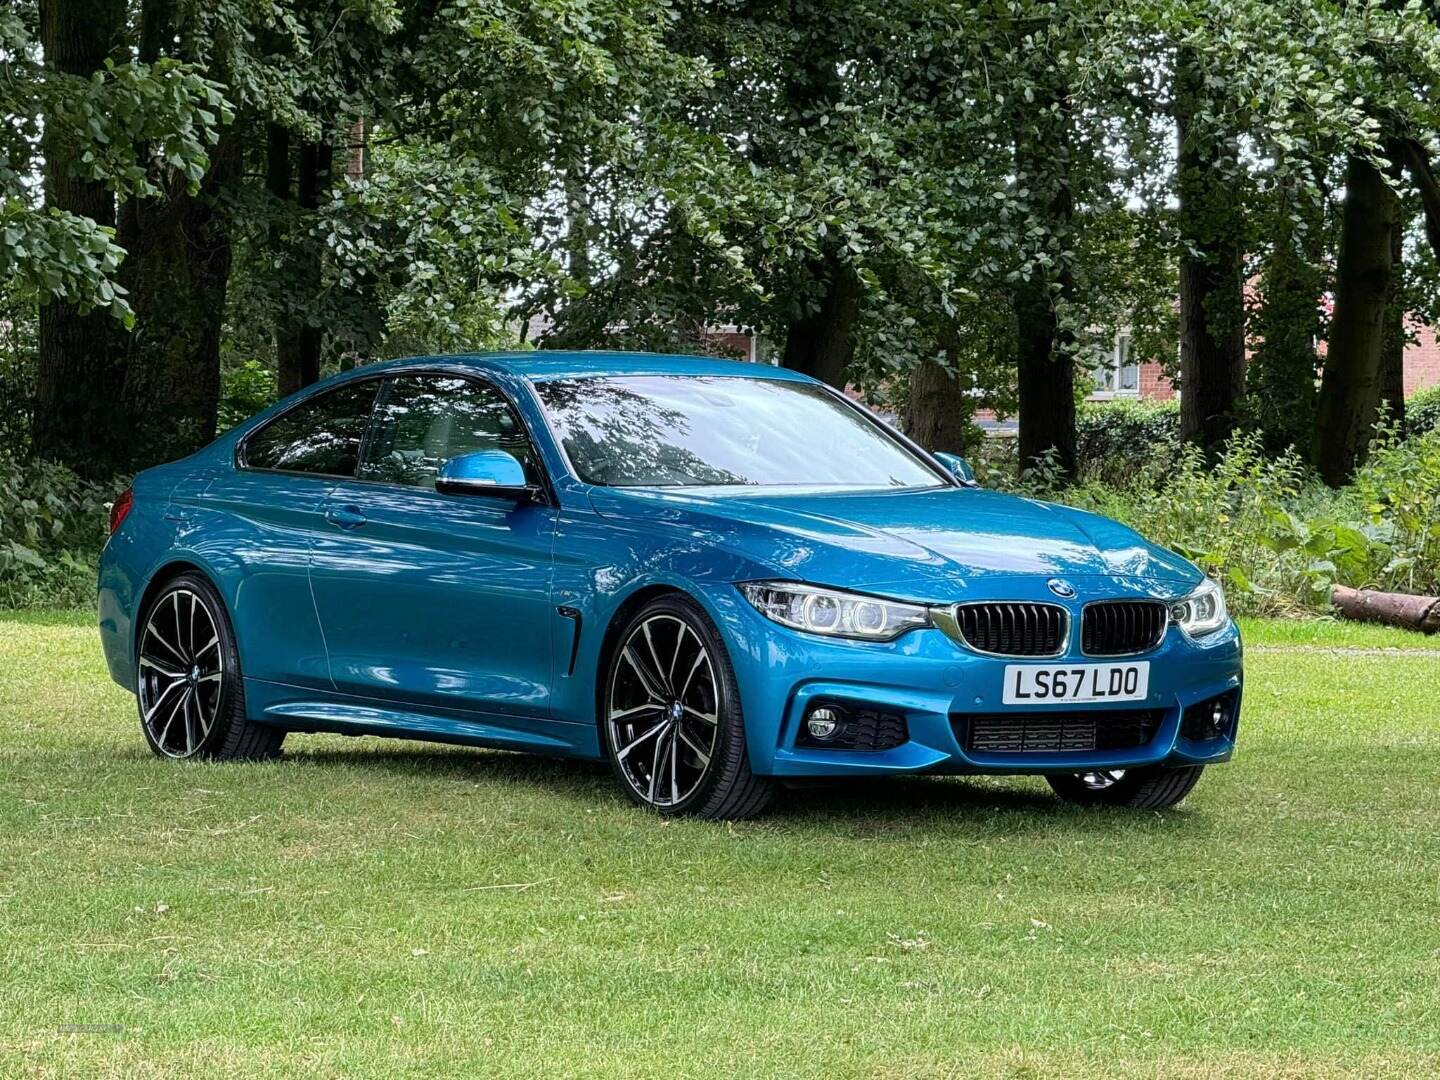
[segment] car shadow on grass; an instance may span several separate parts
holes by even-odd
[[[968,827],[978,823],[1009,829],[1066,821],[1105,830],[1157,818],[1154,813],[1074,807],[1061,801],[1034,781],[1017,778],[937,776],[903,776],[878,778],[786,782],[760,821],[776,825],[830,823],[869,830],[906,829],[945,822]],[[430,781],[449,781],[540,790],[598,809],[629,804],[605,762],[459,747],[386,745],[308,748],[299,743],[287,746],[286,760],[309,767],[358,769]],[[1164,812],[1170,820],[1183,820],[1193,814],[1184,807]]]

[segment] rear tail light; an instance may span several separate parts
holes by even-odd
[[[133,506],[133,490],[127,487],[117,498],[111,506],[109,521],[109,533],[114,534],[120,527]]]

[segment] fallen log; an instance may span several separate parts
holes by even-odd
[[[1357,590],[1337,585],[1332,588],[1331,601],[1344,617],[1359,621],[1378,622],[1428,634],[1440,632],[1440,598],[1366,590]]]

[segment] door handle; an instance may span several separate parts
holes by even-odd
[[[351,505],[346,505],[327,510],[325,517],[328,522],[342,529],[354,529],[366,523],[367,517],[358,507]]]

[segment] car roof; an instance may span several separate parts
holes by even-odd
[[[539,382],[580,377],[642,375],[723,376],[808,381],[808,377],[794,371],[768,364],[701,356],[634,352],[531,350],[532,351],[453,354],[411,357],[382,364],[365,365],[358,371],[399,370],[440,366],[471,369],[481,372],[504,372]]]

